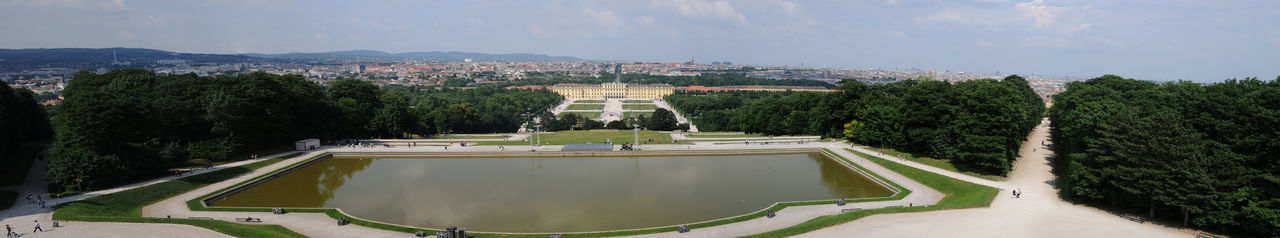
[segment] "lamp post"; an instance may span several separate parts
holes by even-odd
[[[540,146],[541,144],[540,139],[540,135],[538,132],[540,131],[540,127],[543,125],[538,124],[540,125],[534,125],[535,129],[534,134],[536,136],[537,140],[537,145]]]
[[[634,136],[633,145],[634,149],[638,150],[639,148],[638,137],[639,125],[633,124],[634,130]]]

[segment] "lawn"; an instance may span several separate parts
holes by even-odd
[[[438,135],[434,136],[431,136],[424,139],[499,139],[508,138],[508,135],[447,135],[445,136]]]
[[[19,196],[19,193],[15,191],[5,190],[0,190],[0,210],[4,210],[10,208],[14,203]]]
[[[912,153],[901,152],[891,149],[875,148],[867,147],[877,151],[883,151],[884,155],[896,156],[900,153],[905,156],[907,160],[951,171],[960,173],[971,176],[993,181],[1004,181],[1007,177],[979,173],[965,167],[957,164],[948,159],[938,159],[926,157],[918,157],[911,154]]]
[[[622,107],[625,110],[654,110],[658,107],[654,104],[623,104]]]
[[[249,225],[217,220],[201,220],[177,218],[148,218],[140,216],[142,207],[186,192],[231,178],[281,161],[286,158],[275,158],[244,165],[159,183],[73,202],[61,204],[52,217],[56,220],[65,220],[99,222],[162,223],[190,225],[208,229],[235,237],[306,237],[300,234],[278,225]]]
[[[572,102],[577,103],[598,103],[602,104],[607,102],[604,100],[577,100]]]
[[[646,104],[650,104],[655,103],[651,100],[622,100],[622,103],[626,103],[631,104],[629,103]]]
[[[565,112],[568,113],[576,114],[578,115],[587,118],[592,119],[599,118],[602,113],[600,112]]]
[[[21,146],[15,153],[13,159],[2,166],[0,166],[0,186],[4,186],[22,184],[32,165],[36,160],[36,155],[45,147],[41,146]]]
[[[756,133],[752,133],[748,134],[689,134],[685,136],[692,138],[729,138],[752,137],[768,137],[767,135]]]
[[[626,118],[634,118],[639,116],[643,116],[647,118],[652,116],[653,112],[623,112],[623,117]]]
[[[606,106],[603,104],[572,104],[567,106],[567,110],[601,110]]]
[[[747,237],[773,237],[796,236],[811,231],[844,223],[872,215],[881,214],[928,211],[969,208],[988,207],[999,191],[998,189],[953,179],[948,177],[877,158],[852,150],[848,150],[893,171],[934,189],[946,195],[936,205],[860,210],[836,215],[822,216],[791,227],[753,235]]]
[[[633,141],[634,131],[630,130],[591,130],[587,131],[565,131],[540,133],[542,145],[557,145],[587,143],[593,143],[600,144],[610,140],[615,144],[630,143]],[[642,144],[671,144],[671,139],[669,134],[653,131],[642,130],[638,133]],[[475,144],[482,145],[528,145],[530,141],[479,141]],[[652,138],[654,142],[645,142]]]

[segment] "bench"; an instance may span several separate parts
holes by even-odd
[[[189,219],[202,220],[213,220],[213,218],[211,217],[189,217]]]
[[[237,222],[253,222],[258,223],[262,222],[260,218],[235,218]]]

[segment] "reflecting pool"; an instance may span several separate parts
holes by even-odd
[[[572,232],[629,229],[685,224],[746,214],[765,208],[776,202],[890,196],[891,191],[819,153],[708,155],[635,157],[514,157],[492,158],[364,158],[338,157],[324,160],[213,202],[214,206],[266,207],[324,207],[339,208],[357,217],[391,223],[432,228],[451,226],[465,227],[470,231],[495,232]]]

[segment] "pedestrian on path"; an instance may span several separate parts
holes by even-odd
[[[44,230],[42,230],[39,222],[37,221],[39,220],[34,220],[34,228],[33,233],[36,232],[41,232]]]
[[[39,202],[38,202],[41,208],[46,208],[46,201],[42,199],[39,199]]]
[[[13,230],[13,228],[7,224],[5,225],[6,229],[6,233],[7,237],[16,237],[17,235]]]
[[[26,199],[27,201],[28,199],[29,204],[35,203],[35,202],[32,197],[32,194],[27,194]]]

